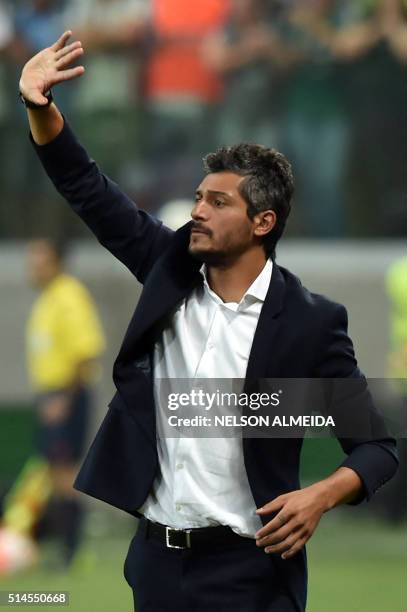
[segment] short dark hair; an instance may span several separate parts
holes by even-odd
[[[263,245],[267,255],[275,259],[275,249],[278,241],[283,233],[291,207],[291,201],[294,191],[294,179],[291,165],[283,154],[272,148],[256,144],[243,143],[232,146],[226,146],[219,148],[216,152],[208,154],[203,158],[205,173],[215,173],[227,171],[246,177],[239,186],[239,192],[247,203],[247,215],[252,220],[257,213],[270,209],[275,211],[277,219],[274,227],[264,238]]]

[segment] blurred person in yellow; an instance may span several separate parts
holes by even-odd
[[[395,261],[388,270],[386,278],[386,288],[390,303],[390,342],[389,365],[389,375],[395,379],[397,389],[402,397],[401,409],[404,413],[407,409],[407,256]],[[388,517],[392,522],[399,523],[407,520],[407,445],[406,430],[398,442],[400,465],[399,470],[388,492],[390,497],[387,506]],[[400,414],[400,423],[407,423],[405,414]]]
[[[27,361],[32,385],[35,391],[38,416],[37,444],[39,453],[49,462],[52,485],[52,496],[43,525],[47,523],[63,547],[62,561],[66,567],[70,564],[80,543],[84,513],[83,503],[72,485],[77,472],[87,439],[93,383],[97,379],[98,359],[106,346],[96,307],[89,292],[81,282],[64,271],[65,247],[47,238],[34,240],[28,246],[28,266],[30,281],[39,293],[30,313],[26,333]]]

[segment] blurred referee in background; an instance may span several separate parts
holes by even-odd
[[[62,545],[62,555],[60,560],[65,567],[69,566],[80,543],[84,513],[83,502],[72,486],[87,439],[92,386],[98,370],[98,359],[105,348],[105,340],[95,305],[87,289],[75,278],[65,273],[63,267],[65,251],[63,245],[48,239],[37,239],[28,245],[28,263],[30,282],[40,293],[32,308],[27,325],[27,357],[29,374],[36,393],[36,402],[38,418],[37,449],[49,463],[52,483],[52,497],[42,524],[43,528],[47,527]]]

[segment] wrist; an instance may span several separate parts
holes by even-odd
[[[314,490],[321,508],[324,513],[334,508],[336,504],[335,496],[333,488],[328,479],[326,479],[316,483],[311,486]]]
[[[362,480],[354,470],[345,466],[341,466],[332,474],[328,477],[314,485],[319,492],[323,501],[324,512],[328,511],[339,505],[350,502],[360,496],[363,486]]]

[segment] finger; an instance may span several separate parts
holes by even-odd
[[[66,67],[77,59],[81,56],[82,56],[84,51],[82,47],[80,47],[75,49],[59,59],[56,63],[55,65],[57,69],[58,70],[62,70],[61,69]]]
[[[292,518],[292,514],[284,507],[275,517],[255,534],[256,539],[261,538],[281,528],[285,524]]]
[[[301,538],[300,532],[296,532],[292,533],[286,538],[282,541],[276,544],[265,547],[265,553],[269,554],[270,553],[277,554],[286,552],[292,548]]]
[[[289,521],[287,524],[273,532],[256,540],[256,545],[262,547],[270,544],[274,544],[282,541],[298,528],[298,525],[293,521]]]
[[[58,51],[64,47],[67,41],[72,35],[72,31],[69,30],[64,32],[61,36],[50,48],[54,51]]]
[[[284,559],[288,559],[292,557],[300,551],[304,546],[305,545],[308,538],[307,537],[303,537],[296,541],[297,542],[291,546],[289,550],[285,551],[282,555],[283,560]]]
[[[55,82],[58,82],[70,80],[83,75],[85,71],[85,70],[84,66],[79,66],[74,68],[65,70],[58,72],[57,81]]]
[[[73,50],[82,46],[82,43],[79,41],[75,41],[70,44],[64,47],[55,53],[55,60],[57,61],[64,56]]]
[[[276,498],[272,501],[266,504],[262,507],[257,509],[256,512],[259,514],[268,514],[276,511],[280,509],[284,504],[286,500],[286,496],[282,495]]]

